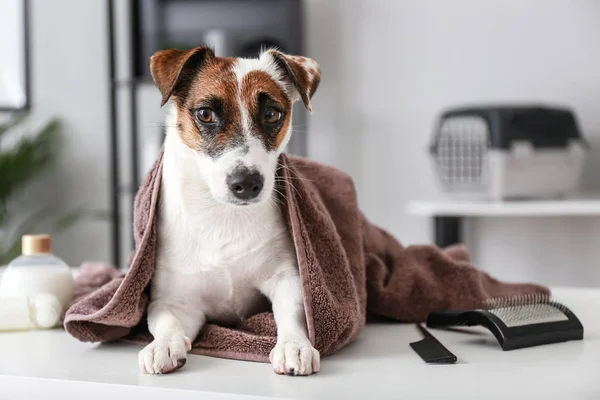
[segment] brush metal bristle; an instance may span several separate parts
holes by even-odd
[[[483,308],[487,309],[492,308],[503,308],[508,307],[529,305],[536,304],[549,304],[552,300],[550,296],[544,293],[529,293],[515,296],[508,296],[492,298],[485,300],[483,304]]]
[[[569,320],[564,312],[567,308],[546,294],[536,293],[516,296],[492,298],[485,301],[482,308],[495,315],[503,321],[507,327],[519,326],[560,321]]]

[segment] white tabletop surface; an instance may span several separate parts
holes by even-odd
[[[458,357],[459,363],[452,365],[426,365],[409,346],[409,342],[420,340],[421,336],[412,324],[370,324],[357,341],[335,355],[322,359],[322,371],[310,377],[276,376],[268,364],[237,361],[191,355],[185,368],[174,374],[159,376],[141,375],[138,371],[137,360],[138,346],[125,344],[87,344],[78,342],[61,330],[19,333],[0,333],[0,399],[49,399],[55,397],[62,399],[151,399],[196,399],[203,398],[226,399],[233,398],[246,399],[297,398],[305,399],[366,398],[430,398],[459,399],[512,398],[600,399],[600,289],[556,289],[554,294],[577,314],[585,328],[585,340],[503,352],[491,334],[479,328],[471,328],[472,334],[434,330],[430,331]]]
[[[413,201],[406,204],[405,210],[409,215],[424,216],[448,216],[469,217],[473,216],[514,217],[520,216],[529,217],[539,216],[543,217],[562,216],[600,216],[600,197],[590,198],[578,198],[559,200],[535,200],[513,201],[473,201],[463,200]]]

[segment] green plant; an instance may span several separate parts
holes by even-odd
[[[90,213],[81,207],[57,218],[52,204],[40,204],[38,208],[30,212],[23,218],[24,211],[19,210],[20,221],[16,220],[15,215],[9,211],[11,202],[35,180],[51,169],[59,158],[61,146],[61,138],[60,124],[57,119],[50,119],[42,122],[33,120],[30,116],[21,114],[14,117],[5,122],[0,124],[0,265],[6,264],[20,253],[20,238],[23,234],[34,231],[40,224],[45,223],[50,225],[49,231],[54,234],[70,227],[85,215],[100,215],[100,213]]]

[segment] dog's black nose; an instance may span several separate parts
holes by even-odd
[[[263,188],[264,180],[263,176],[258,172],[249,170],[244,168],[235,171],[227,177],[227,185],[235,197],[241,200],[249,200],[257,197]]]

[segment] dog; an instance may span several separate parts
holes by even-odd
[[[160,50],[150,58],[151,75],[162,96],[161,108],[168,101],[170,108],[167,113],[157,233],[157,261],[152,283],[147,319],[153,341],[138,354],[141,373],[166,374],[183,367],[192,343],[205,323],[234,324],[262,310],[270,300],[277,327],[277,342],[269,355],[275,373],[290,375],[309,375],[320,370],[320,355],[308,338],[302,290],[294,244],[278,207],[276,171],[279,157],[292,136],[292,105],[300,99],[311,113],[311,99],[319,84],[321,75],[319,65],[310,58],[286,54],[276,49],[265,49],[254,59],[217,57],[210,48],[202,46],[188,50]]]

